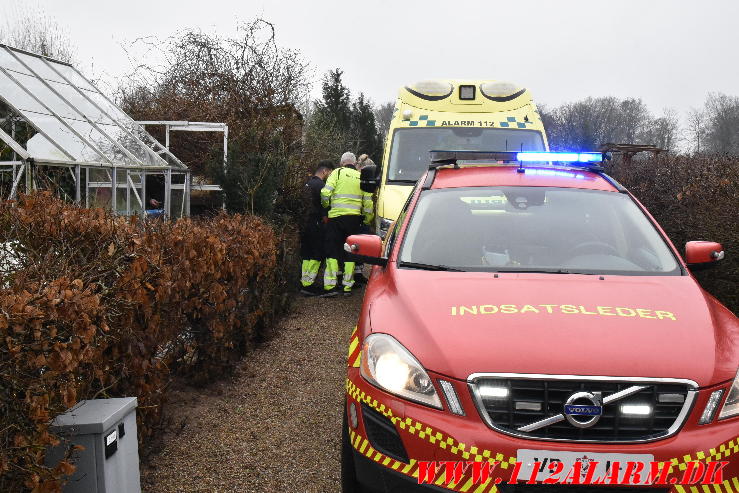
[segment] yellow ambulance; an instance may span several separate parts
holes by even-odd
[[[529,90],[509,82],[491,81],[433,80],[420,82],[400,89],[384,149],[382,173],[376,208],[377,230],[383,238],[390,225],[397,217],[413,186],[426,170],[429,163],[429,150],[527,151],[547,151],[548,146],[545,130]]]

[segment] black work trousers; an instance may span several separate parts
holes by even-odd
[[[345,215],[329,218],[326,228],[324,248],[325,257],[335,259],[341,262],[345,262],[344,248],[344,244],[348,236],[360,233],[363,219],[361,215]]]
[[[317,260],[322,261],[325,257],[324,253],[325,247],[325,232],[326,228],[320,218],[311,218],[303,227],[300,234],[301,246],[300,250],[302,259],[307,260]]]

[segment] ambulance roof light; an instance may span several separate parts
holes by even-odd
[[[522,88],[516,84],[511,82],[501,81],[491,81],[482,83],[480,88],[484,94],[490,97],[502,97],[509,96],[517,92]]]
[[[451,83],[445,81],[431,80],[421,81],[406,87],[407,90],[412,94],[423,99],[434,101],[442,100],[450,96],[453,91],[453,87]]]
[[[489,81],[481,84],[480,87],[481,92],[484,97],[492,101],[499,102],[507,102],[515,99],[525,93],[526,89],[514,83],[501,81]]]

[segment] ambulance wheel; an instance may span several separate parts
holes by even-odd
[[[357,480],[356,471],[354,461],[354,455],[353,448],[350,442],[348,430],[348,422],[347,418],[346,401],[343,405],[344,408],[342,427],[341,452],[341,493],[362,493],[363,490]]]

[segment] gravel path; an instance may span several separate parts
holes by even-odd
[[[282,321],[275,337],[245,357],[233,378],[205,389],[188,389],[177,393],[169,408],[174,424],[165,436],[162,450],[148,459],[148,466],[142,468],[142,487],[145,492],[301,492],[331,493],[339,490],[339,450],[341,419],[341,401],[343,393],[347,345],[361,306],[362,292],[350,298],[338,297],[329,299],[301,298],[295,300],[291,314]]]

